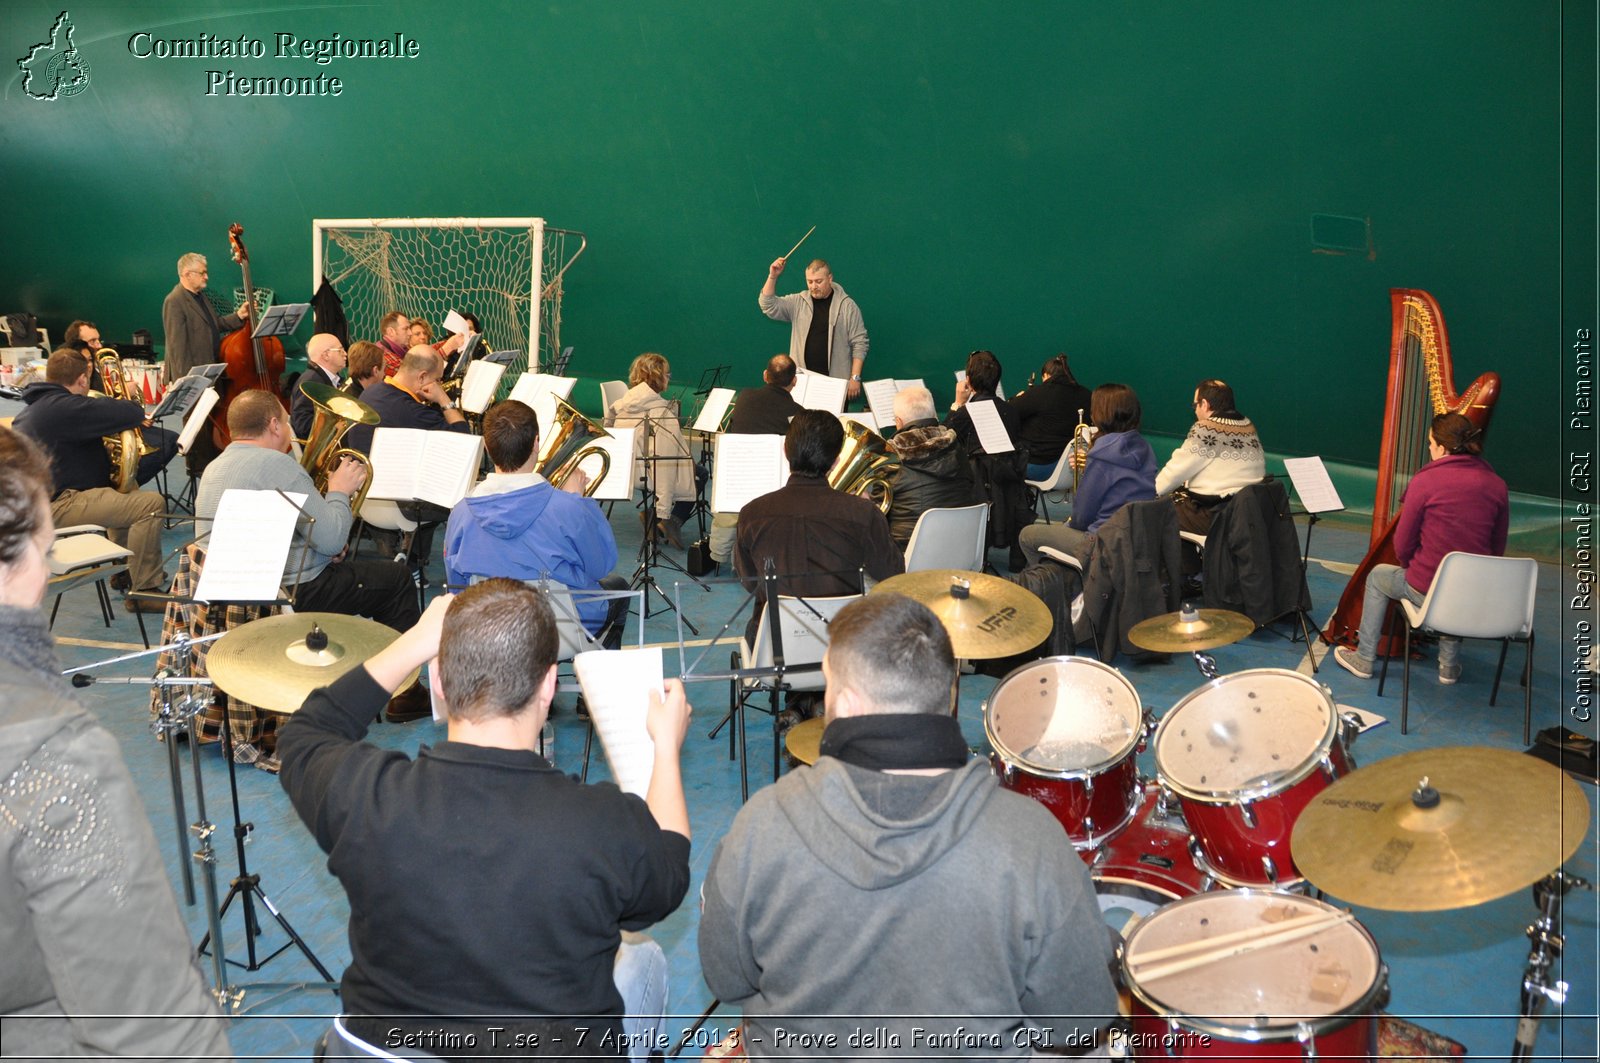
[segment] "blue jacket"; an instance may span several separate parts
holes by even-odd
[[[1136,430],[1100,436],[1090,451],[1077,491],[1069,526],[1080,531],[1093,532],[1123,505],[1131,501],[1149,500],[1155,497],[1156,457],[1149,443]]]
[[[614,535],[597,502],[557,489],[542,481],[516,490],[470,495],[455,506],[448,521],[445,548],[446,573],[449,584],[464,585],[476,578],[505,577],[520,580],[550,579],[575,591],[600,589],[599,579],[610,572],[618,558]],[[597,632],[607,613],[606,600],[579,601],[578,614],[591,634]],[[492,476],[476,489],[493,488],[499,476]]]

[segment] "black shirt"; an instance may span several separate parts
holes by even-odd
[[[813,306],[810,326],[806,337],[804,353],[804,368],[812,372],[827,374],[829,370],[829,339],[830,325],[829,318],[833,293],[824,298],[812,297]]]
[[[745,389],[739,392],[727,424],[727,432],[737,434],[767,434],[786,435],[790,418],[803,408],[794,400],[790,391],[770,383],[761,387]]]

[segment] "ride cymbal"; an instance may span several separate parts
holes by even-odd
[[[364,618],[324,612],[305,612],[262,618],[231,630],[213,645],[205,663],[213,683],[224,692],[268,711],[287,714],[298,710],[312,690],[329,684],[393,642],[400,634],[386,625]],[[314,629],[325,637],[325,642],[311,636]]]
[[[1404,754],[1360,768],[1317,795],[1300,814],[1290,837],[1294,862],[1307,879],[1327,893],[1356,904],[1392,911],[1434,911],[1472,906],[1502,897],[1536,881],[1560,866],[1580,846],[1589,825],[1589,803],[1576,783],[1559,769],[1520,752],[1477,747],[1447,747]]]
[[[784,739],[786,751],[797,760],[807,765],[815,764],[820,756],[820,743],[826,724],[825,718],[820,716],[799,722],[787,732]]]
[[[1036,647],[1050,635],[1052,621],[1049,609],[1039,597],[1016,583],[983,573],[958,570],[927,570],[895,576],[876,585],[872,593],[899,593],[931,608],[951,638],[954,656],[961,659],[988,659],[1010,656]]]
[[[1142,620],[1129,630],[1128,637],[1135,645],[1156,652],[1184,652],[1199,651],[1231,644],[1247,637],[1255,631],[1255,623],[1244,614],[1222,609],[1198,609],[1186,604],[1181,610]]]

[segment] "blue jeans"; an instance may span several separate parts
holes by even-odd
[[[654,1048],[663,1054],[673,1046],[667,1040],[668,964],[661,946],[647,935],[624,930],[614,965],[613,980],[624,1002],[623,1029],[630,1059],[643,1063]]]
[[[1357,651],[1358,660],[1368,671],[1372,670],[1389,602],[1403,599],[1420,606],[1425,597],[1425,592],[1417,590],[1407,582],[1404,569],[1394,565],[1376,565],[1366,580]],[[1439,668],[1442,673],[1451,673],[1458,669],[1459,639],[1441,635],[1439,642]]]

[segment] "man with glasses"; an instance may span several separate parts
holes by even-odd
[[[306,348],[309,365],[290,397],[290,422],[296,438],[303,440],[308,438],[316,411],[315,405],[298,385],[308,380],[325,383],[336,388],[341,384],[341,373],[347,364],[347,352],[337,337],[327,332],[311,336]]]
[[[1181,529],[1204,535],[1209,531],[1214,509],[1240,489],[1265,478],[1264,452],[1254,424],[1237,410],[1232,387],[1219,379],[1207,379],[1197,383],[1192,404],[1196,420],[1186,437],[1157,475],[1155,489],[1157,496],[1172,496]]]
[[[222,336],[249,325],[249,311],[244,306],[224,317],[219,317],[206,295],[208,273],[206,256],[191,252],[182,256],[177,263],[178,283],[164,300],[162,314],[165,342],[164,380],[169,384],[199,366],[219,362]],[[196,437],[186,457],[189,475],[197,480],[205,467],[219,452],[209,432],[202,431]]]

